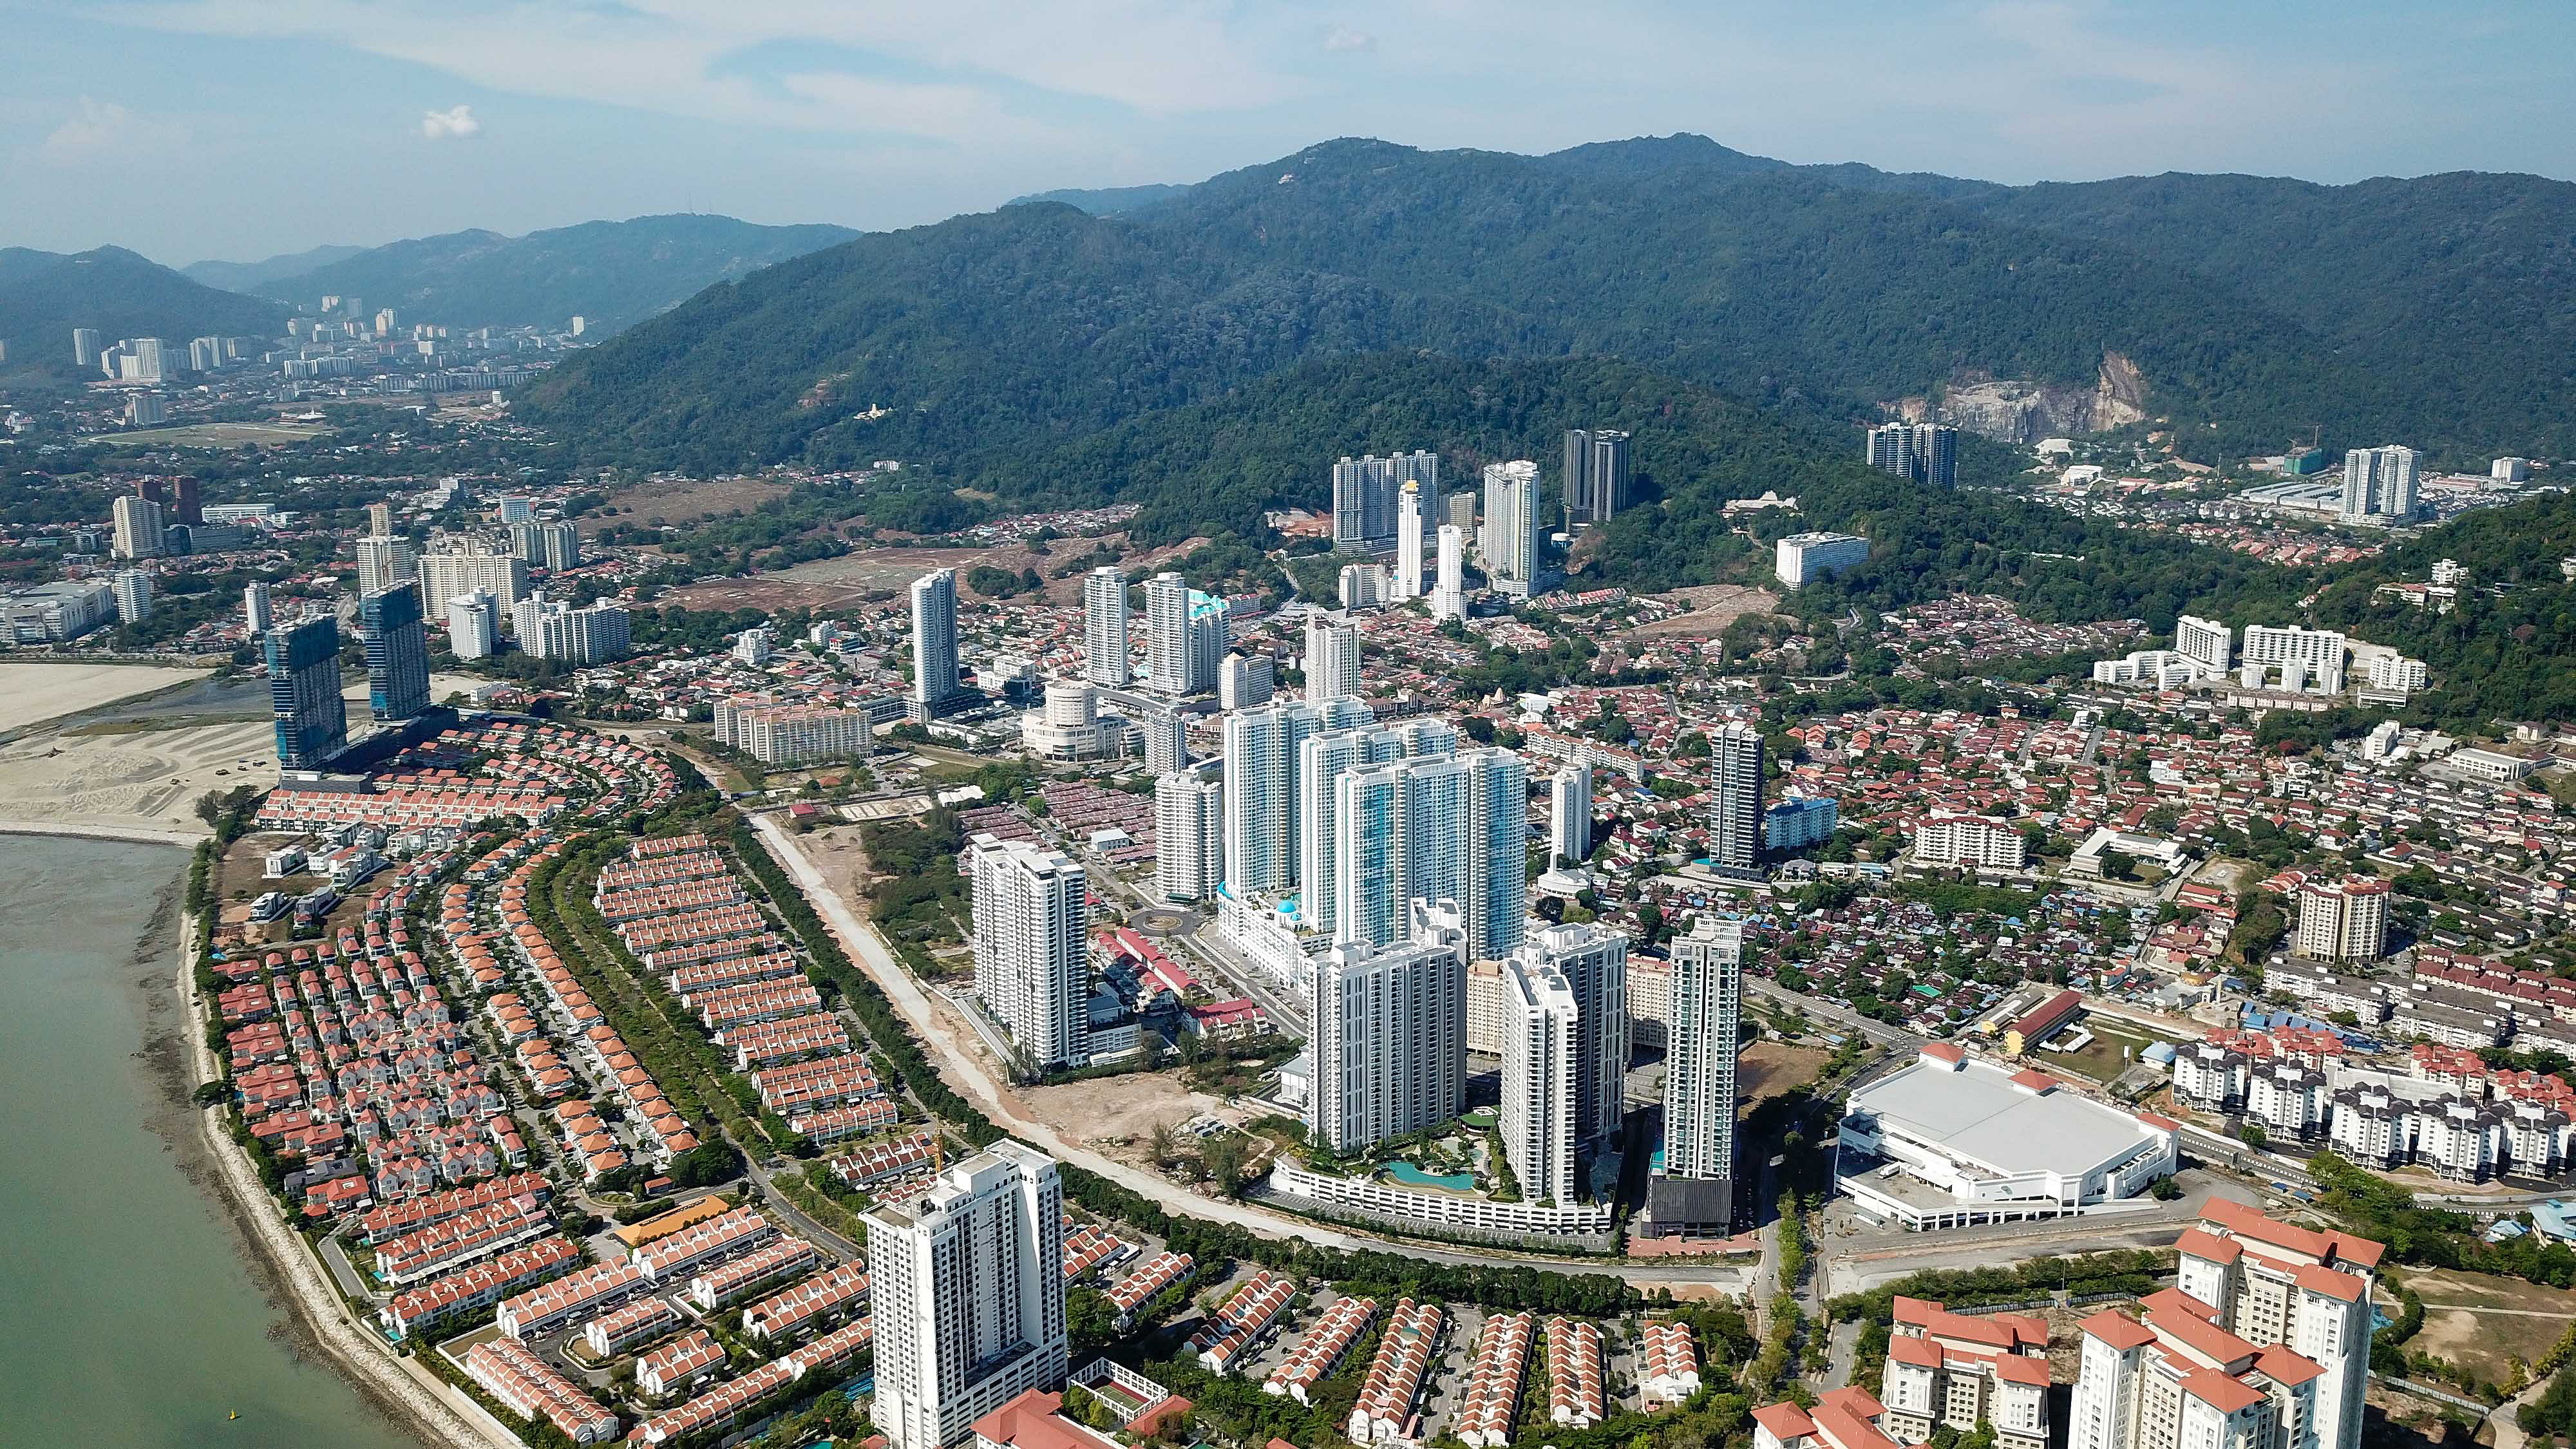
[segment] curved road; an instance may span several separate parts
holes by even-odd
[[[1063,1137],[1050,1125],[1027,1117],[1002,1097],[987,1067],[936,1022],[930,1001],[888,949],[873,925],[858,917],[772,817],[756,814],[751,820],[773,855],[804,892],[855,960],[888,997],[928,1049],[941,1057],[949,1083],[1005,1129],[1067,1162],[1115,1182],[1175,1214],[1223,1223],[1275,1240],[1301,1240],[1350,1251],[1391,1251],[1439,1263],[1472,1266],[1505,1262],[1574,1275],[1611,1274],[1645,1289],[1691,1283],[1729,1283],[1742,1272],[1708,1265],[1644,1265],[1606,1261],[1593,1263],[1438,1248],[1361,1235],[1234,1200],[1204,1197]]]

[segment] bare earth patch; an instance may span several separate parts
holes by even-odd
[[[11,663],[0,665],[0,730],[9,730],[207,677],[210,671],[193,668],[81,663]]]
[[[1824,1050],[1765,1040],[1750,1043],[1741,1050],[1738,1061],[1738,1090],[1746,1111],[1771,1098],[1781,1096],[1816,1079],[1829,1055]]]
[[[1713,636],[1720,633],[1738,617],[1774,612],[1780,600],[1768,590],[1741,585],[1723,584],[1693,587],[1655,596],[1659,601],[1685,608],[1688,612],[1630,630],[1627,637],[1638,638]]]
[[[677,479],[649,481],[612,493],[607,502],[620,510],[617,521],[634,521],[650,525],[655,521],[676,526],[752,508],[788,493],[784,483],[750,478],[720,479]]]
[[[2527,1364],[2541,1357],[2576,1321],[2576,1293],[2510,1279],[2442,1270],[2408,1273],[2405,1282],[2425,1302],[2425,1324],[2408,1346],[2454,1362],[2480,1378],[2501,1384],[2510,1377],[2509,1360],[2518,1358]]]
[[[1156,1124],[1176,1126],[1219,1111],[1219,1100],[1187,1089],[1173,1070],[1099,1078],[1053,1086],[1019,1089],[1016,1094],[1036,1116],[1067,1137],[1118,1159],[1141,1165],[1146,1161],[1142,1145]]]
[[[1196,540],[1154,549],[1133,551],[1122,533],[1099,537],[1058,539],[1041,555],[1020,541],[980,548],[868,547],[838,558],[818,560],[750,578],[703,582],[672,591],[665,597],[693,609],[837,609],[859,603],[871,595],[897,593],[926,572],[945,567],[959,572],[961,592],[967,602],[990,602],[967,586],[964,576],[979,566],[990,566],[1017,575],[1034,568],[1044,582],[1042,595],[1018,594],[1015,601],[1027,604],[1038,598],[1058,606],[1080,606],[1083,575],[1054,578],[1055,571],[1090,554],[1095,544],[1104,544],[1115,552],[1122,572],[1161,564],[1195,546]]]
[[[193,812],[197,799],[208,791],[245,783],[266,790],[277,780],[272,728],[265,720],[186,727],[133,734],[75,738],[48,731],[0,747],[0,818],[64,829],[95,827],[200,833],[204,828]]]

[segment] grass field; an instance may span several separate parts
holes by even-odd
[[[107,435],[96,440],[107,445],[166,446],[205,448],[229,448],[259,445],[283,445],[303,442],[326,435],[331,429],[316,425],[240,422],[214,422],[166,428],[148,429]]]
[[[731,477],[715,479],[654,479],[615,491],[607,501],[624,515],[630,514],[649,526],[679,525],[750,509],[789,492],[785,483],[753,478]]]
[[[2089,1017],[2079,1024],[2095,1038],[2083,1050],[2069,1054],[2043,1050],[2032,1054],[2030,1062],[2047,1070],[2059,1071],[2106,1083],[2116,1079],[2154,1039],[2126,1025],[2111,1023],[2100,1017]]]

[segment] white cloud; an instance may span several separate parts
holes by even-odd
[[[1323,39],[1323,48],[1328,52],[1357,52],[1375,50],[1377,43],[1376,35],[1336,25],[1328,30]]]
[[[130,158],[165,149],[185,141],[187,133],[183,126],[138,115],[119,102],[102,102],[85,95],[79,98],[77,112],[45,137],[38,153],[50,165],[74,167],[117,158]]]
[[[629,0],[613,5],[566,5],[553,0],[459,0],[436,7],[399,7],[354,0],[131,0],[108,13],[130,23],[182,34],[316,40],[424,66],[485,89],[646,109],[704,120],[847,133],[880,132],[953,142],[983,139],[982,124],[1049,99],[1104,102],[1150,117],[1255,108],[1296,95],[1299,85],[1257,57],[1269,35],[1251,35],[1226,0],[1062,0],[1036,7],[1019,0],[951,0],[939,6],[847,4],[844,0],[775,0],[749,7],[732,0]]]
[[[421,122],[421,130],[424,137],[431,140],[476,138],[481,134],[483,127],[468,105],[460,104],[447,111],[430,110],[426,113]]]

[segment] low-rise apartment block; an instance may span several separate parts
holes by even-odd
[[[873,743],[871,711],[810,704],[765,704],[726,700],[715,705],[716,737],[721,743],[743,751],[771,766],[788,766],[828,760],[865,759]]]
[[[1887,1410],[1883,1428],[1899,1444],[1924,1444],[1938,1428],[1992,1424],[1999,1449],[2046,1449],[2049,1435],[2047,1329],[2044,1320],[2020,1314],[1968,1315],[1949,1312],[1942,1305],[1899,1295],[1893,1302],[1893,1327],[1879,1398]]]

